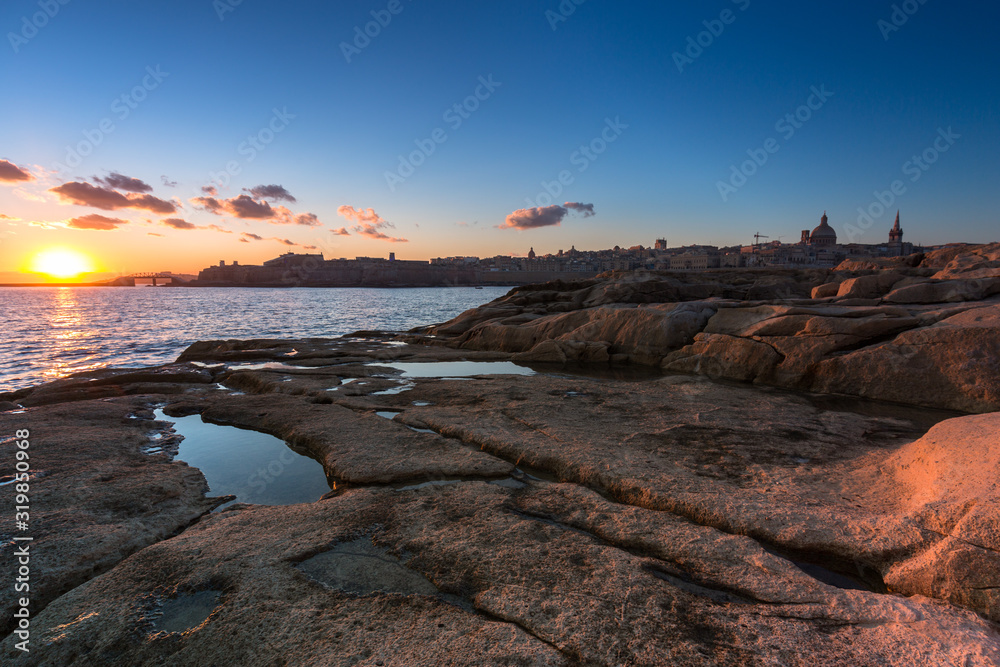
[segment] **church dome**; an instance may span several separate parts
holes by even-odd
[[[811,243],[822,245],[835,245],[837,241],[837,236],[836,232],[828,223],[828,216],[824,213],[820,225],[811,232],[810,239]]]
[[[837,236],[836,232],[828,223],[828,217],[824,214],[820,225],[814,229],[811,234],[812,237],[829,238],[836,238]]]

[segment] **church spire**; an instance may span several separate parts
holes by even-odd
[[[890,247],[897,253],[901,252],[901,247],[904,234],[900,222],[900,214],[898,210],[893,228],[889,231],[889,239]]]

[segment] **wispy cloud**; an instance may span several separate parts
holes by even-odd
[[[295,197],[290,194],[282,185],[259,185],[248,189],[244,188],[244,191],[248,192],[254,197],[258,199],[269,199],[275,201],[285,201],[293,203],[297,201]]]
[[[92,214],[73,218],[67,221],[66,226],[70,228],[81,230],[89,230],[106,231],[118,229],[120,227],[128,224],[128,221],[120,218],[112,218],[96,214]]]
[[[375,240],[381,240],[393,243],[407,243],[407,239],[390,236],[378,230],[385,228],[394,228],[393,224],[385,220],[371,208],[365,209],[357,209],[352,206],[343,205],[338,208],[337,212],[340,216],[357,223],[352,229],[356,234]]]
[[[34,193],[19,187],[15,187],[11,192],[17,197],[26,201],[46,203],[50,200],[42,194]]]
[[[197,229],[200,227],[182,219],[174,218],[166,218],[161,221],[163,225],[180,230],[190,230]]]
[[[239,241],[245,243],[249,243],[253,241],[274,241],[285,246],[296,247],[300,247],[309,250],[314,250],[318,249],[315,245],[305,245],[298,243],[286,238],[276,237],[264,237],[257,234],[246,232],[242,232]]]
[[[136,193],[148,193],[152,192],[153,188],[142,180],[123,175],[116,172],[112,172],[106,177],[92,177],[94,182],[109,188]]]

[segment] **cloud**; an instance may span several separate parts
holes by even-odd
[[[402,238],[392,237],[380,231],[381,228],[394,228],[393,224],[380,217],[372,208],[364,209],[357,209],[347,205],[338,207],[337,214],[358,224],[352,227],[353,231],[362,236],[376,240],[381,240],[393,243],[405,243],[409,240]]]
[[[171,181],[166,175],[162,175],[161,180],[162,184],[167,187],[175,187],[178,185],[177,181]]]
[[[230,234],[234,233],[233,231],[214,224],[210,224],[205,228],[218,232]]]
[[[579,212],[581,212],[585,218],[590,217],[594,217],[595,213],[593,204],[588,204],[568,202],[564,204],[565,208]]]
[[[21,219],[14,217],[3,214],[0,214],[0,220],[17,221]]]
[[[218,191],[216,187],[210,185],[208,186],[202,186],[201,191],[205,194],[213,197],[218,195]]]
[[[161,221],[163,225],[180,230],[188,230],[197,229],[198,226],[179,218],[166,218]]]
[[[337,210],[337,214],[351,221],[363,224],[368,224],[378,228],[385,226],[393,226],[379,216],[372,208],[365,209],[356,209],[351,206],[341,205]]]
[[[30,226],[48,230],[59,229],[63,229],[67,227],[67,223],[63,222],[58,222],[38,221],[37,220],[26,223]]]
[[[19,182],[34,181],[35,177],[27,171],[20,168],[7,160],[0,159],[0,182],[14,183]]]
[[[297,201],[295,197],[290,194],[283,186],[277,185],[261,185],[248,189],[244,188],[244,191],[248,192],[258,199],[268,199],[276,201],[284,200],[293,203]]]
[[[226,211],[225,206],[223,202],[213,197],[197,197],[189,200],[192,205],[196,208],[202,210],[219,215],[224,215]]]
[[[501,229],[514,229],[523,230],[534,229],[549,226],[558,226],[571,211],[577,211],[582,212],[584,217],[590,217],[594,215],[594,204],[587,204],[567,202],[564,206],[556,205],[526,209],[520,209],[507,216],[505,224],[497,227]]]
[[[367,224],[359,225],[352,228],[357,234],[376,240],[383,240],[392,243],[405,243],[409,242],[408,239],[389,236],[379,231],[378,230],[375,225]]]
[[[94,182],[113,189],[136,193],[149,193],[153,191],[152,187],[143,181],[138,179],[126,176],[116,172],[113,172],[104,178],[98,177],[93,177]]]
[[[330,231],[335,235],[344,236],[350,236],[350,232],[344,227],[341,228]]]
[[[161,234],[152,232],[147,232],[147,235],[155,237],[161,237],[161,238],[165,235]]]
[[[172,203],[147,194],[132,194],[124,195],[114,190],[94,186],[84,182],[69,182],[48,190],[59,196],[63,203],[87,206],[104,210],[133,209],[140,209],[162,214],[169,214],[176,212],[176,206]]]
[[[297,247],[301,247],[308,250],[314,250],[319,249],[315,246],[311,245],[303,245],[285,238],[277,237],[268,237],[266,238],[257,234],[246,232],[242,232],[239,242],[248,243],[252,241],[274,241],[286,246]]]
[[[43,202],[43,203],[48,201],[45,196],[29,192],[21,188],[13,188],[12,193],[18,197],[27,201]]]
[[[297,214],[294,218],[295,224],[306,226],[319,226],[322,224],[314,213]]]
[[[231,199],[226,200],[225,204],[229,212],[236,217],[246,219],[270,219],[275,217],[276,213],[267,202],[259,202],[246,195],[239,195]]]
[[[96,230],[103,231],[114,230],[121,226],[128,224],[128,221],[117,218],[111,218],[96,214],[91,214],[84,216],[73,218],[68,221],[66,226],[70,228],[84,230]]]
[[[197,208],[218,215],[227,215],[246,220],[264,220],[274,224],[293,224],[305,226],[318,226],[322,224],[314,213],[296,214],[284,206],[277,206],[273,207],[265,201],[258,201],[245,194],[229,199],[220,199],[213,197],[196,197],[189,201]]]

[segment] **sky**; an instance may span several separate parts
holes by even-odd
[[[261,0],[5,0],[0,11],[0,282],[32,280],[38,254],[59,247],[89,256],[96,275],[157,271],[192,273],[221,260],[258,263],[286,252],[321,252],[328,258],[365,256],[422,259],[632,246],[666,238],[670,246],[749,244],[755,232],[792,243],[827,212],[842,242],[883,243],[899,208],[907,241],[924,244],[998,241],[1000,90],[997,80],[999,7],[994,3],[930,0],[811,3],[753,0],[614,2],[607,0],[353,0],[285,3]]]

